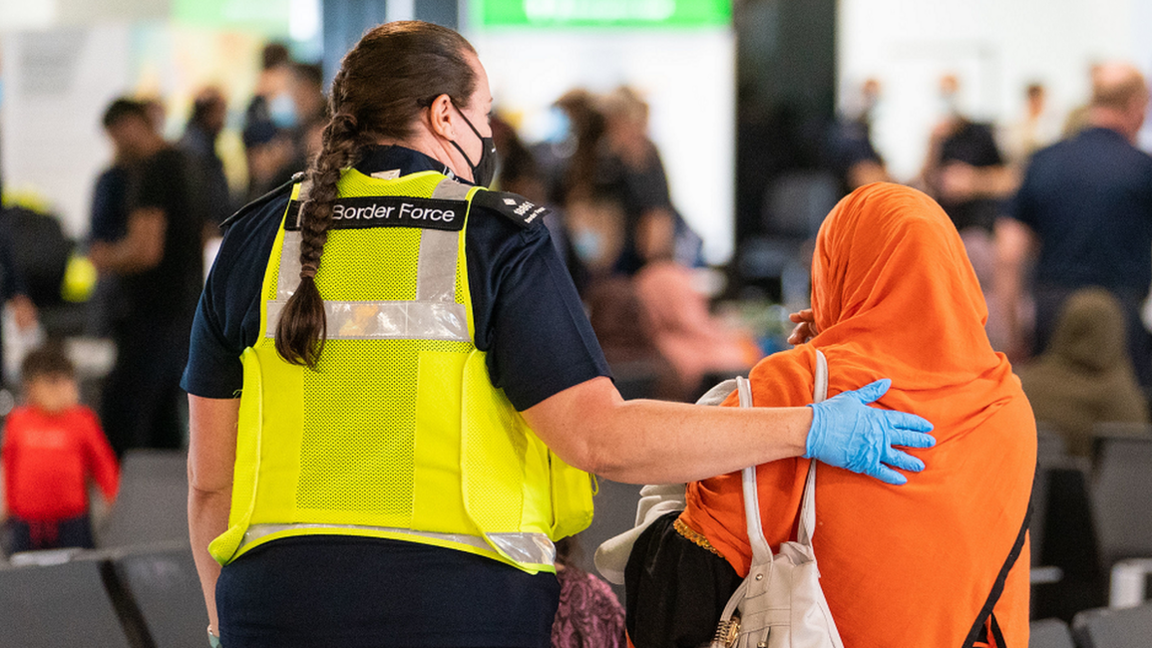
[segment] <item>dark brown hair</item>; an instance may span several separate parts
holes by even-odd
[[[102,117],[102,124],[106,129],[110,128],[128,118],[135,118],[149,122],[147,103],[126,97],[120,97],[112,102],[106,109]]]
[[[21,380],[26,383],[41,377],[52,376],[62,376],[73,379],[75,373],[73,364],[69,359],[61,346],[57,343],[51,343],[27,353],[21,365]]]
[[[398,21],[380,25],[367,32],[353,49],[347,53],[334,79],[329,100],[331,118],[323,130],[321,150],[307,173],[308,195],[301,208],[301,281],[286,305],[277,326],[276,349],[286,361],[315,369],[326,338],[326,314],[314,278],[319,266],[333,212],[341,170],[354,164],[362,147],[384,138],[401,140],[411,135],[419,113],[441,95],[447,95],[457,106],[466,107],[475,89],[476,77],[466,57],[476,53],[470,44],[454,30],[420,21]]]

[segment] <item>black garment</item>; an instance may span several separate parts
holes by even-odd
[[[101,173],[96,181],[93,193],[90,220],[90,235],[93,240],[109,242],[122,238],[127,233],[128,205],[128,197],[130,178],[129,168],[124,165],[113,165]]]
[[[1106,128],[1089,128],[1074,137],[1037,152],[1032,159],[1019,190],[1011,205],[1011,215],[1025,224],[1037,235],[1041,246],[1036,271],[1037,297],[1037,350],[1043,350],[1065,298],[1080,287],[1099,286],[1109,290],[1122,302],[1129,325],[1129,348],[1141,386],[1152,386],[1152,342],[1139,317],[1140,304],[1152,283],[1152,158],[1131,145],[1121,134]]]
[[[4,537],[0,547],[10,555],[19,552],[73,547],[90,549],[94,548],[94,544],[90,519],[88,514],[50,522],[30,522],[11,515],[5,523]]]
[[[202,196],[196,192],[195,176],[189,156],[175,149],[167,148],[129,168],[128,215],[139,209],[156,209],[162,212],[166,224],[162,258],[156,266],[138,273],[117,276],[123,311],[112,325],[112,336],[117,348],[117,360],[104,385],[101,417],[111,444],[119,456],[134,447],[179,448],[182,442],[180,375],[187,355],[187,342],[203,275],[201,235],[205,221]]]
[[[674,523],[681,512],[671,512],[657,519],[641,534],[634,545],[625,569],[626,607],[626,628],[635,648],[695,648],[708,644],[713,637],[725,606],[743,580],[725,559],[693,543],[675,530]]]
[[[26,288],[16,265],[11,248],[11,242],[0,237],[0,305],[6,303],[18,294],[26,294]],[[0,328],[0,388],[5,382],[3,375],[4,360],[2,327]]]
[[[976,123],[963,119],[957,129],[942,143],[939,163],[941,167],[953,162],[961,162],[978,168],[1004,165],[1004,160],[996,143],[992,129],[988,124]],[[940,204],[952,220],[958,230],[962,230],[968,227],[977,227],[991,231],[999,212],[999,201],[985,198],[978,198],[959,202],[940,200]]]
[[[117,164],[106,169],[98,177],[94,187],[90,217],[89,233],[92,241],[113,242],[122,238],[127,232],[130,173],[126,165]],[[120,278],[110,274],[100,276],[94,291],[87,304],[87,320],[85,324],[85,334],[97,337],[111,337],[114,323],[123,319],[127,311],[120,285]]]
[[[1041,247],[1036,272],[1036,281],[1071,287],[1098,285],[1109,289],[1124,288],[1147,291],[1152,281],[1152,158],[1130,144],[1121,134],[1106,128],[1090,128],[1069,139],[1035,153],[1012,205],[1011,215],[1030,227],[1040,239]]]
[[[0,239],[8,246],[15,275],[23,286],[19,292],[29,298],[38,308],[48,309],[63,303],[61,290],[67,266],[75,245],[63,232],[59,218],[54,215],[19,206],[0,207]]]
[[[437,648],[549,648],[552,624],[561,591],[555,574],[543,573],[531,576],[485,557],[413,543],[366,538],[314,536],[282,539],[252,550],[223,569],[216,590],[222,645],[231,648],[326,648],[333,646],[352,648],[416,647]]]
[[[829,170],[836,175],[842,196],[851,192],[850,173],[854,166],[866,162],[873,162],[883,165],[883,160],[871,141],[870,123],[863,118],[851,119],[841,116],[831,125],[825,149],[825,163]]]
[[[160,262],[153,268],[124,277],[122,282],[129,308],[129,318],[145,319],[160,325],[177,325],[185,329],[189,327],[203,281],[203,256],[201,239],[206,218],[204,196],[197,191],[195,165],[188,155],[174,148],[165,148],[131,167],[128,197],[129,214],[137,210],[155,208],[163,212],[166,224],[163,253]]]
[[[215,149],[216,137],[198,124],[190,122],[178,146],[196,162],[199,185],[205,199],[207,216],[213,223],[219,224],[233,212],[234,208],[222,160],[218,156]]]
[[[678,248],[683,243],[689,246],[696,245],[696,250],[673,250],[677,260],[687,264],[698,264],[701,260],[699,256],[699,238],[690,228],[673,206],[666,174],[659,154],[653,148],[646,165],[640,169],[634,169],[616,155],[605,155],[599,160],[595,182],[598,189],[618,202],[624,213],[624,241],[622,250],[613,268],[614,272],[631,276],[640,270],[645,263],[637,247],[637,231],[645,212],[656,209],[666,209],[673,219],[675,244]]]

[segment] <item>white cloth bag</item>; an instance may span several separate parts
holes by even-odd
[[[743,495],[749,540],[753,553],[749,574],[730,599],[724,611],[710,648],[844,648],[819,583],[819,574],[812,546],[812,537],[815,530],[815,502],[816,460],[810,466],[803,495],[797,541],[784,542],[774,557],[762,531],[755,465],[742,471]],[[822,402],[827,396],[828,372],[826,357],[817,350],[814,402]],[[753,407],[750,385],[746,378],[736,378],[741,407]]]

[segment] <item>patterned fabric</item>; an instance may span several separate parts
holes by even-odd
[[[689,527],[678,517],[674,523],[674,528],[680,535],[699,546],[718,556],[723,557],[723,555],[708,541],[707,537]]]
[[[625,634],[624,610],[610,586],[598,577],[573,567],[564,567],[556,572],[561,585],[560,601],[552,630],[552,648],[625,648]]]

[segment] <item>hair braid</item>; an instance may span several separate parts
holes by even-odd
[[[354,162],[355,154],[366,138],[358,132],[355,118],[347,113],[337,113],[329,122],[323,131],[323,147],[308,172],[310,187],[307,199],[301,206],[300,282],[285,307],[277,326],[275,342],[277,351],[288,362],[315,368],[326,338],[326,312],[315,279],[332,220],[334,203],[338,196],[337,184],[341,176],[341,170]]]

